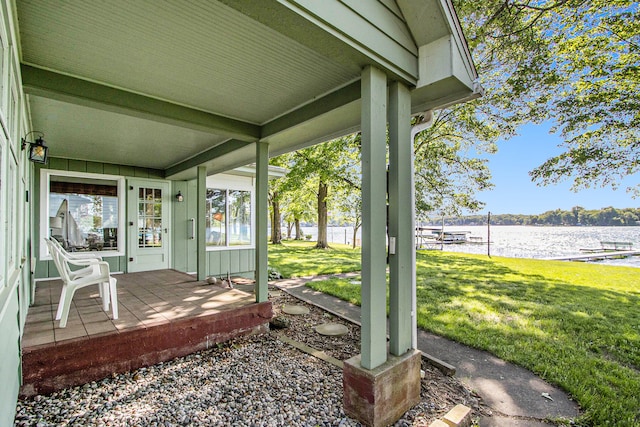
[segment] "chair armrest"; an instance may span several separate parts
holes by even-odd
[[[96,254],[90,253],[71,253],[67,252],[66,256],[71,259],[80,260],[97,260],[102,261],[102,256]]]
[[[107,263],[104,261],[93,258],[94,259],[76,259],[70,258],[64,255],[62,255],[66,262],[73,265],[80,266],[86,266],[95,265],[101,263]]]

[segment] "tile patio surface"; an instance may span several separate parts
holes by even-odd
[[[119,319],[111,320],[111,310],[103,312],[97,286],[90,286],[78,290],[74,296],[66,328],[59,328],[59,322],[54,320],[62,285],[61,279],[37,282],[34,304],[29,308],[22,344],[23,348],[60,342],[65,340],[119,332],[136,328],[143,328],[168,323],[177,319],[206,316],[241,307],[256,302],[253,294],[237,289],[224,288],[198,281],[191,275],[173,270],[160,270],[147,272],[113,275],[117,278]],[[252,286],[238,285],[249,292]]]

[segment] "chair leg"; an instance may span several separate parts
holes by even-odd
[[[109,284],[108,282],[104,282],[99,284],[100,296],[102,300],[103,308],[103,309],[106,313],[109,309],[109,303],[110,299],[109,290]]]
[[[117,291],[117,279],[110,277],[109,280],[109,293],[111,301],[113,320],[117,320],[118,318],[118,314]]]
[[[61,303],[62,309],[59,326],[61,328],[65,328],[66,326],[69,313],[70,309],[71,302],[76,289],[75,287],[67,287],[67,291],[62,304]]]
[[[62,315],[62,309],[65,301],[67,290],[67,284],[63,283],[61,294],[58,305],[55,320],[60,320]]]

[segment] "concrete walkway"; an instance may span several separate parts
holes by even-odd
[[[418,349],[455,367],[457,377],[478,393],[493,411],[493,417],[486,417],[480,420],[480,427],[504,426],[525,427],[541,427],[550,425],[545,419],[573,418],[579,415],[578,406],[561,390],[547,383],[528,370],[504,361],[490,354],[423,331],[418,329]],[[350,274],[281,280],[273,283],[279,288],[297,298],[314,305],[356,324],[360,325],[360,307],[311,289],[305,286],[307,282],[325,280],[330,277],[346,278],[359,276],[359,272]]]

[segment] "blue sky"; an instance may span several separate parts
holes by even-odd
[[[518,136],[498,143],[498,153],[488,157],[490,168],[495,186],[492,190],[480,193],[478,198],[486,203],[486,207],[479,213],[486,214],[489,210],[493,214],[509,213],[516,214],[538,214],[558,208],[568,210],[575,206],[581,206],[587,209],[598,209],[609,206],[617,208],[640,207],[640,199],[632,199],[630,194],[625,191],[626,187],[632,186],[639,181],[638,176],[623,181],[619,188],[615,191],[610,188],[595,188],[574,192],[570,190],[571,181],[567,181],[545,187],[539,187],[532,182],[528,172],[541,164],[547,159],[564,151],[557,146],[562,142],[561,138],[548,132],[550,125],[528,125],[521,128]]]

